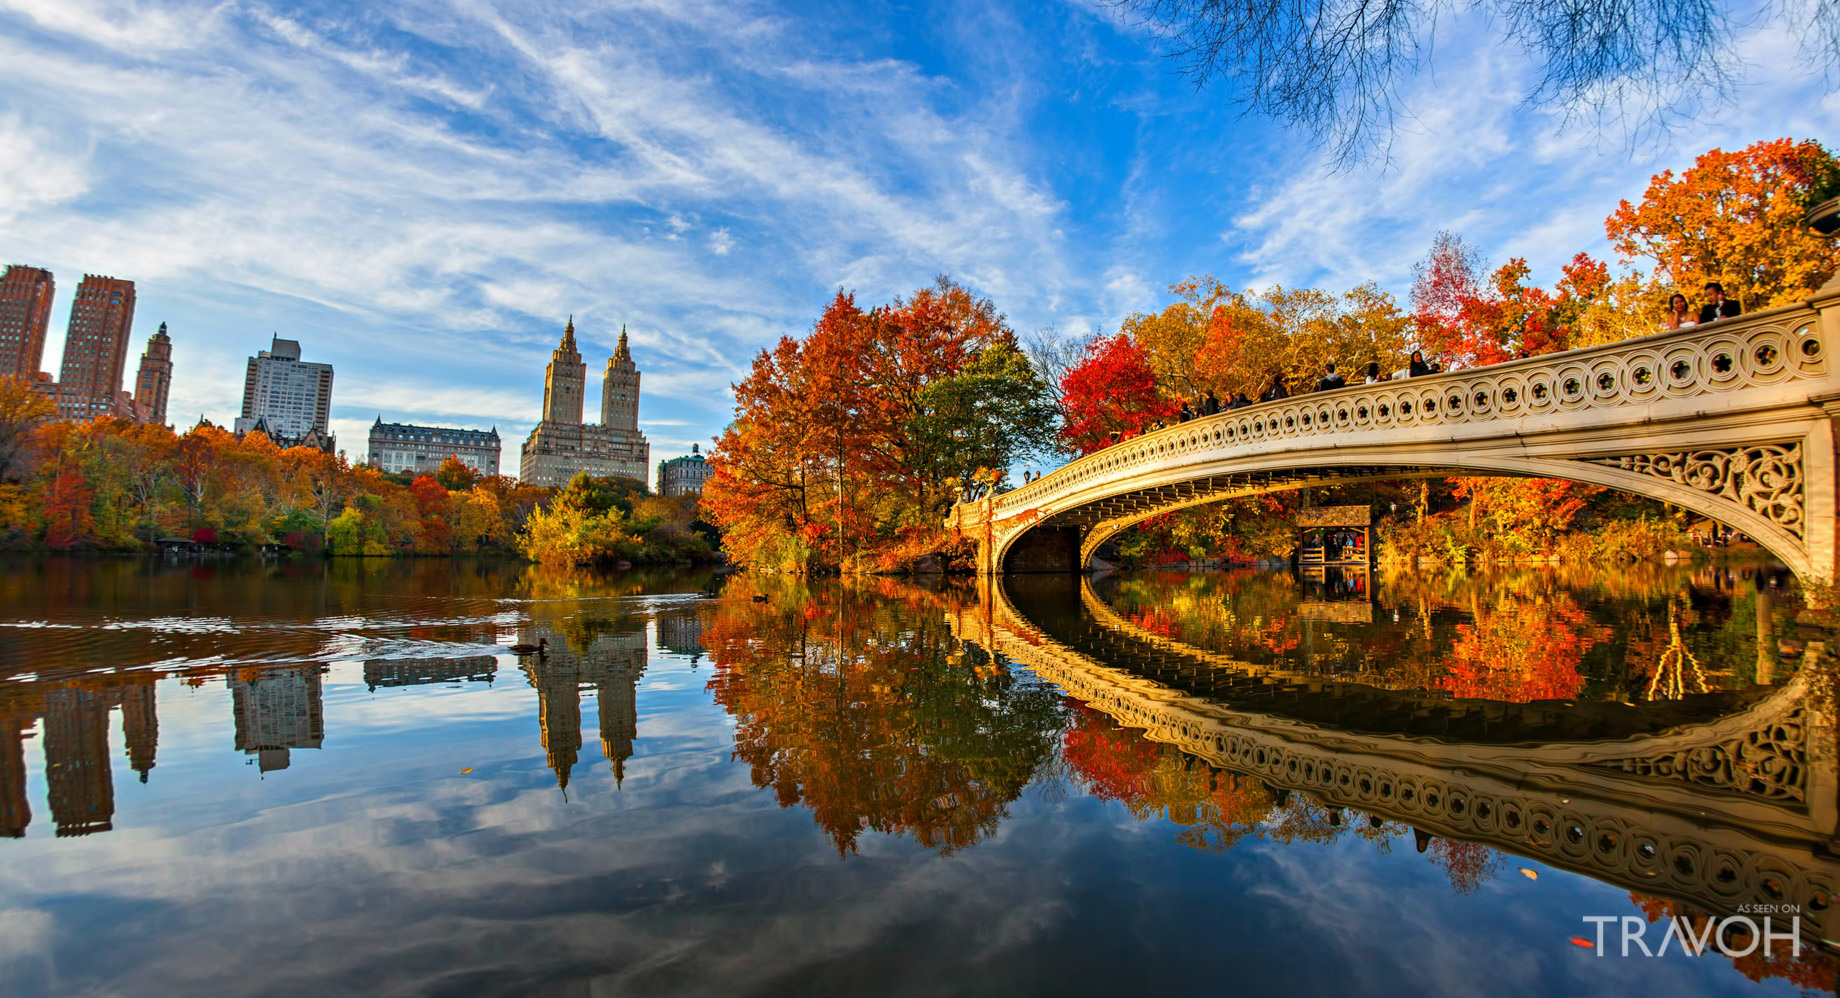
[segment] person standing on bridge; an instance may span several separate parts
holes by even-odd
[[[1701,324],[1712,322],[1722,318],[1735,317],[1742,313],[1739,302],[1725,298],[1721,284],[1717,282],[1709,282],[1704,286],[1708,299],[1707,303],[1701,307],[1699,318]]]
[[[1371,362],[1366,366],[1365,377],[1365,384],[1374,384],[1378,383],[1382,380],[1381,376],[1380,365],[1376,362]]]
[[[1204,415],[1210,416],[1218,414],[1223,407],[1214,392],[1210,389],[1206,394],[1203,400],[1202,407]]]
[[[1414,350],[1410,356],[1408,368],[1408,377],[1414,378],[1434,373],[1434,368],[1425,359],[1421,350]]]
[[[1346,379],[1336,371],[1336,366],[1332,361],[1325,365],[1326,375],[1318,382],[1317,391],[1328,391],[1338,389],[1346,385]]]
[[[1675,293],[1670,300],[1669,311],[1662,325],[1663,330],[1675,330],[1696,325],[1699,320],[1692,310],[1684,295]]]
[[[1286,399],[1290,396],[1284,384],[1282,374],[1274,374],[1270,386],[1261,396],[1260,402],[1268,402]]]

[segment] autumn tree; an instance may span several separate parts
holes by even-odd
[[[1172,419],[1179,411],[1181,403],[1163,393],[1143,347],[1129,335],[1122,333],[1094,342],[1085,359],[1067,372],[1061,384],[1064,412],[1063,440],[1081,454],[1091,453],[1107,445],[1113,432],[1128,436],[1140,435],[1155,422]]]
[[[1261,292],[1235,292],[1210,275],[1190,278],[1169,288],[1177,300],[1158,312],[1132,314],[1121,327],[1148,352],[1149,363],[1166,393],[1189,399],[1210,391],[1223,400],[1240,391],[1255,399],[1277,374],[1293,386],[1315,383],[1329,362],[1351,377],[1373,362],[1390,371],[1403,362],[1407,321],[1390,295],[1368,283],[1339,296],[1318,290],[1275,287]]]
[[[1623,200],[1605,223],[1606,236],[1626,261],[1642,258],[1652,262],[1656,277],[1695,300],[1705,282],[1721,282],[1726,295],[1752,311],[1799,301],[1818,288],[1840,267],[1840,242],[1813,233],[1801,221],[1807,197],[1840,168],[1820,142],[1784,138],[1758,142],[1734,153],[1715,148],[1697,157],[1693,166],[1677,176],[1669,169],[1653,176],[1639,204]]]
[[[33,390],[30,382],[22,378],[7,376],[0,378],[0,484],[21,481],[26,477],[31,431],[51,419],[55,413],[55,406],[49,398]]]
[[[804,338],[786,338],[757,356],[747,377],[735,384],[736,417],[709,454],[712,474],[703,491],[703,507],[722,530],[730,555],[746,564],[792,570],[857,563],[889,546],[944,544],[943,520],[955,496],[952,481],[975,451],[1015,453],[1044,413],[1027,405],[1027,372],[1000,352],[974,369],[987,350],[1015,351],[1014,336],[993,304],[944,278],[887,306],[863,310],[851,294],[838,292]],[[972,399],[954,380],[963,374],[988,387],[1008,379],[1007,401]],[[996,434],[988,421],[1017,416],[1029,421]]]
[[[455,492],[471,491],[482,478],[482,474],[459,460],[457,456],[450,456],[441,463],[433,477],[445,489]]]

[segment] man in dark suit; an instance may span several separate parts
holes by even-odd
[[[1739,302],[1724,297],[1722,285],[1717,282],[1710,282],[1705,285],[1704,289],[1707,295],[1707,303],[1702,306],[1699,316],[1699,324],[1705,324],[1719,319],[1738,316],[1742,310]]]

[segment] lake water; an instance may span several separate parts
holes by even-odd
[[[999,589],[640,573],[595,577],[468,561],[217,563],[19,559],[0,562],[0,974],[6,995],[335,994],[1785,994],[1834,991],[1835,794],[1831,678],[1805,661],[1785,580],[1768,574],[1660,569],[1314,578],[1259,572],[1018,579]],[[1769,910],[1784,938],[1746,955],[1621,955],[1618,933],[1641,925],[1652,948],[1675,916],[1689,933]],[[505,646],[547,638],[546,655],[518,657]]]

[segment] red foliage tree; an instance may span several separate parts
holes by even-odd
[[[79,470],[66,466],[57,472],[46,491],[41,514],[46,525],[45,544],[55,550],[65,550],[85,545],[93,540],[93,521],[91,509],[94,494]]]
[[[1064,439],[1083,455],[1108,445],[1112,431],[1127,436],[1139,435],[1155,421],[1172,419],[1180,410],[1180,402],[1162,395],[1145,349],[1129,336],[1122,333],[1094,341],[1085,358],[1067,371],[1060,384],[1065,415]]]

